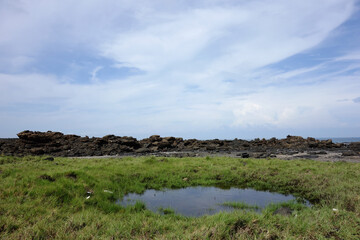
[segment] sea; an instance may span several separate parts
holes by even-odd
[[[360,137],[347,137],[349,138],[341,137],[330,137],[326,138],[317,138],[315,139],[324,140],[330,139],[334,142],[332,143],[347,143],[356,142],[360,142]]]

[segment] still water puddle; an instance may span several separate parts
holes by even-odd
[[[189,188],[177,189],[169,189],[160,191],[151,189],[147,190],[142,194],[137,194],[133,193],[126,195],[123,199],[118,201],[119,204],[125,207],[129,205],[133,205],[138,201],[143,202],[146,206],[146,208],[154,212],[159,212],[159,209],[164,209],[169,208],[175,211],[175,213],[187,216],[194,216],[211,215],[223,211],[233,211],[234,207],[225,206],[224,203],[233,202],[240,202],[250,206],[257,211],[260,211],[271,203],[279,203],[297,199],[291,195],[286,195],[264,191],[258,191],[251,189],[237,189],[239,188],[222,189],[214,187],[187,187]],[[255,209],[254,206],[258,206]]]

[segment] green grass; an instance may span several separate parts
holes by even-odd
[[[243,202],[225,202],[222,204],[221,205],[229,207],[236,209],[247,210],[257,210],[260,208],[256,205],[250,205]]]
[[[175,214],[175,211],[173,209],[169,208],[161,208],[163,207],[159,208],[160,213],[167,215],[170,214]]]
[[[296,160],[290,161],[271,159],[241,159],[221,157],[197,158],[158,158],[152,157],[130,158],[86,159],[57,158],[53,161],[48,161],[43,157],[0,157],[0,239],[360,239],[360,164],[343,162],[329,163],[306,160]],[[229,213],[225,212],[197,218],[190,218],[175,214],[169,209],[164,209],[164,215],[150,212],[143,203],[139,202],[134,205],[123,208],[115,203],[129,192],[140,193],[147,189],[179,188],[198,185],[207,186],[228,186],[280,192],[306,198],[315,204],[311,208],[292,202],[269,206],[259,214],[253,211],[236,211]],[[294,211],[291,216],[274,215],[273,212],[282,205],[291,207]]]

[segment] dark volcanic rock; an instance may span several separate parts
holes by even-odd
[[[43,155],[45,154],[55,156],[90,156],[113,155],[129,152],[133,152],[137,149],[141,148],[141,145],[137,139],[132,137],[119,137],[112,135],[105,136],[102,138],[96,138],[82,137],[75,135],[65,135],[59,132],[42,132],[24,131],[18,134],[19,139],[15,139],[11,141],[1,141],[0,149],[0,153],[7,155]]]
[[[56,139],[60,139],[64,136],[62,133],[58,132],[50,132],[52,131],[45,132],[39,132],[27,131],[29,130],[18,133],[17,135],[21,140],[31,142],[40,143],[44,143],[56,140]]]
[[[351,143],[350,143],[348,147],[350,147],[348,148],[354,151],[359,152],[360,152],[360,142],[353,142]]]
[[[356,152],[351,150],[347,151],[346,151],[342,153],[342,156],[355,156],[360,155]]]
[[[327,154],[327,152],[323,150],[319,150],[321,151],[310,151],[307,153],[314,155],[322,155]]]
[[[139,142],[142,147],[148,149],[148,152],[168,151],[178,149],[178,147],[182,147],[185,145],[181,144],[184,140],[182,138],[168,137],[163,138],[158,135],[154,135],[144,139]],[[139,150],[139,152],[146,152],[145,149],[141,149],[143,150]]]
[[[278,208],[277,210],[275,210],[273,214],[275,214],[273,215],[277,214],[285,216],[288,216],[292,214],[293,210],[291,208],[287,207],[282,207]]]
[[[108,135],[101,138],[95,137],[82,137],[75,135],[68,135],[58,132],[47,132],[23,131],[18,134],[18,139],[0,139],[0,154],[7,155],[40,155],[63,156],[99,156],[104,155],[139,154],[159,154],[169,152],[180,152],[187,153],[192,156],[197,156],[198,153],[212,153],[216,154],[229,153],[234,153],[244,158],[252,157],[257,158],[275,157],[278,154],[284,154],[289,155],[301,152],[308,151],[311,156],[325,154],[329,151],[340,150],[344,156],[357,155],[360,151],[360,143],[342,144],[335,144],[330,140],[318,140],[310,137],[306,139],[298,136],[288,136],[284,139],[256,139],[249,141],[239,139],[229,140],[221,140],[217,139],[209,140],[185,139],[173,137],[162,137],[159,135],[154,135],[139,141],[135,138],[131,137],[121,137],[113,135]]]

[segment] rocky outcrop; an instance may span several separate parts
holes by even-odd
[[[360,152],[360,142],[353,142],[349,144],[349,149],[351,149],[353,151]]]
[[[154,135],[140,141],[139,143],[141,144],[142,148],[137,151],[140,152],[152,152],[165,151],[169,151],[177,148],[177,146],[181,144],[184,140],[181,138],[169,137],[165,137],[163,138],[158,135]]]
[[[297,136],[288,136],[284,139],[256,139],[249,141],[237,139],[231,140],[221,140],[217,139],[209,140],[185,139],[173,137],[161,137],[157,134],[139,141],[135,138],[131,137],[121,137],[113,135],[108,135],[101,138],[93,137],[82,137],[75,135],[65,135],[59,132],[45,132],[23,131],[18,134],[18,139],[0,139],[0,154],[5,155],[41,155],[64,156],[91,156],[114,155],[120,155],[129,153],[138,154],[165,152],[206,152],[210,153],[225,152],[238,152],[237,156],[244,157],[272,157],[276,154],[294,154],[300,151],[305,151],[336,150],[343,151],[344,155],[349,154],[357,155],[360,151],[360,143],[352,143],[348,145],[342,144],[336,144],[329,140],[318,140],[314,138],[304,138]]]
[[[7,155],[42,155],[65,156],[91,156],[114,155],[121,153],[132,152],[141,147],[140,143],[135,138],[129,137],[119,137],[112,135],[105,136],[101,138],[96,138],[82,137],[75,135],[65,135],[59,132],[41,132],[25,131],[18,134],[19,139],[5,140],[0,145],[0,153]]]

